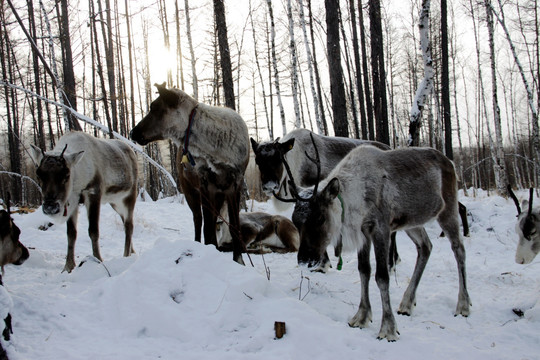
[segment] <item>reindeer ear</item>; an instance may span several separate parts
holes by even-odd
[[[278,147],[281,153],[284,154],[285,154],[293,148],[294,146],[295,139],[293,138],[283,143],[278,143]]]
[[[259,144],[251,137],[250,136],[250,140],[253,151],[256,153],[259,146]]]
[[[69,167],[71,167],[75,165],[80,161],[84,154],[84,151],[80,151],[80,152],[64,155],[64,158]]]
[[[31,144],[30,153],[31,158],[32,158],[36,165],[37,166],[39,166],[41,163],[42,158],[43,160],[44,155],[43,151],[39,148]]]
[[[165,81],[164,83],[160,85],[156,83],[155,85],[161,98],[162,98],[166,105],[170,107],[177,107],[179,102],[179,98],[177,94],[174,92],[167,89],[165,85]]]
[[[521,209],[524,209],[523,212],[527,212],[527,210],[529,206],[529,201],[527,200],[522,200]]]
[[[328,184],[321,192],[321,196],[322,196],[326,199],[331,200],[335,199],[338,195],[340,191],[340,184],[338,178],[333,178]]]

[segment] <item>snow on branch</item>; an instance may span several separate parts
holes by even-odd
[[[131,146],[133,150],[145,157],[148,161],[162,172],[169,180],[176,190],[178,188],[173,177],[165,168],[150,157],[142,150],[142,147],[134,143],[128,139],[114,131],[110,131],[108,127],[78,112],[70,107],[60,103],[37,94],[32,91],[22,87],[0,80],[0,85],[6,86],[23,92],[27,94],[40,99],[55,106],[60,107],[70,112],[74,116],[83,121],[97,128],[107,134],[113,134],[113,136]]]

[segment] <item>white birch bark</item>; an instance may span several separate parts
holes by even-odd
[[[306,27],[306,22],[305,20],[303,0],[298,0],[299,12],[300,20],[300,24],[302,28],[304,41],[306,52],[308,67],[310,82],[310,86],[313,99],[317,129],[319,134],[324,134],[324,129],[319,111],[320,107],[314,78],[313,65],[312,66],[313,59],[308,38]]]
[[[276,92],[282,125],[283,133],[283,137],[287,134],[285,114],[283,105],[281,97],[279,81],[279,73],[277,64],[277,60],[275,48],[275,24],[273,15],[272,2],[271,0],[267,0],[268,9],[270,18],[271,26],[270,30],[271,34],[271,48],[272,62],[274,73],[274,79],[276,90]]]
[[[192,38],[191,33],[191,27],[189,11],[189,7],[188,0],[184,0],[185,7],[186,23],[186,29],[191,59],[192,75],[193,97],[198,101],[198,82],[196,70],[196,61],[194,51]]]
[[[429,23],[430,0],[423,0],[419,18],[419,25],[420,41],[424,66],[424,77],[418,87],[410,113],[410,127],[416,129],[416,134],[418,134],[422,112],[433,89],[433,79],[435,72],[433,66],[433,60],[431,54],[431,47],[429,35],[430,26]],[[418,146],[418,138],[411,133],[407,144]]]
[[[507,193],[506,188],[507,183],[502,138],[500,108],[498,102],[495,52],[494,35],[493,12],[491,6],[491,0],[485,0],[484,4],[486,9],[488,31],[489,37],[490,56],[492,91],[492,101],[495,132],[495,140],[494,149],[495,151],[493,169],[494,167],[495,180],[497,191],[500,196],[506,196]]]
[[[291,0],[287,0],[287,14],[289,25],[289,36],[290,38],[289,47],[291,58],[291,66],[292,88],[293,101],[295,116],[295,128],[301,128],[301,120],[299,103],[298,96],[298,61],[296,51],[295,37],[294,30],[294,23],[292,15],[292,9]]]

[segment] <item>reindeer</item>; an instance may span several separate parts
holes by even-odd
[[[180,186],[185,195],[192,213],[195,228],[196,240],[200,241],[201,213],[201,205],[204,222],[204,233],[205,243],[217,246],[216,233],[216,221],[222,206],[226,201],[231,225],[233,244],[233,259],[243,265],[239,218],[240,198],[243,182],[243,177],[249,158],[249,141],[247,126],[238,113],[231,109],[212,106],[200,103],[179,89],[168,89],[163,85],[156,85],[160,96],[151,103],[150,111],[131,132],[131,138],[139,144],[144,145],[157,140],[171,139],[178,147],[182,146],[182,165]]]
[[[21,232],[11,217],[9,193],[5,202],[6,210],[0,210],[0,264],[1,272],[4,273],[4,266],[8,264],[21,265],[29,258],[29,250],[18,240]],[[1,282],[1,273],[0,275],[0,284]]]
[[[2,330],[2,335],[5,341],[9,341],[11,333],[13,333],[11,324],[12,320],[10,313],[12,302],[9,295],[3,286],[2,276],[4,273],[4,266],[8,264],[21,265],[29,258],[29,251],[24,245],[20,243],[19,238],[21,231],[16,225],[11,217],[10,202],[10,197],[8,192],[7,199],[5,202],[6,210],[0,210],[0,265],[1,269],[0,278],[0,317],[4,322],[4,326]],[[0,359],[8,359],[0,341]]]
[[[66,262],[63,271],[71,272],[75,266],[75,258],[74,251],[77,233],[78,206],[83,203],[87,210],[89,225],[88,232],[92,242],[93,256],[102,262],[99,246],[99,219],[101,202],[109,203],[120,216],[124,224],[125,236],[124,257],[134,253],[132,244],[133,222],[133,213],[137,195],[137,159],[130,146],[118,140],[99,139],[82,132],[70,132],[61,137],[53,150],[46,153],[33,145],[31,155],[37,166],[36,174],[42,186],[44,201],[41,210],[57,223],[67,222],[67,230],[68,244]]]
[[[307,149],[311,147],[312,141],[316,141],[319,146],[319,154],[321,158],[321,176],[326,177],[332,170],[351,150],[360,145],[372,145],[384,150],[390,150],[389,146],[380,142],[339,137],[331,137],[316,134],[306,129],[295,129],[287,134],[282,140],[278,139],[274,141],[257,143],[253,138],[250,139],[252,148],[255,154],[255,160],[260,172],[261,183],[263,192],[272,198],[275,207],[279,210],[286,210],[284,204],[297,202],[288,189],[288,176],[285,170],[283,158],[285,159],[292,175],[299,183],[300,187],[312,187],[317,180],[316,171],[304,154]],[[391,270],[400,261],[396,246],[395,233],[392,233],[390,265]],[[297,211],[292,219],[295,226],[300,230],[305,220],[300,209],[304,204],[296,203]],[[331,265],[327,253],[325,253],[325,260],[316,271],[326,272]],[[342,247],[338,244],[335,249],[335,256],[340,256]]]
[[[251,253],[264,253],[275,252],[282,253],[298,251],[300,240],[298,231],[294,224],[288,219],[279,215],[273,215],[262,212],[240,212],[240,226],[243,244],[247,251]],[[224,221],[220,219],[217,223],[217,238],[220,249],[226,250],[231,241],[230,233],[228,227]]]
[[[507,188],[510,196],[513,200],[517,208],[518,214],[518,219],[515,230],[519,237],[519,241],[516,252],[515,259],[516,263],[521,264],[528,264],[532,262],[540,250],[540,236],[539,232],[540,228],[540,207],[533,208],[533,199],[534,189],[530,187],[529,197],[529,201],[524,200],[520,206],[519,202],[510,185],[508,185]],[[527,212],[522,212],[522,207],[528,209]]]
[[[384,151],[372,146],[360,146],[350,152],[323,181],[316,183],[310,198],[302,197],[291,176],[291,191],[298,201],[308,203],[305,223],[301,231],[301,243],[298,255],[299,264],[313,263],[321,260],[328,245],[337,243],[341,237],[345,247],[358,250],[358,266],[362,287],[359,309],[349,322],[352,327],[367,327],[372,318],[371,306],[368,294],[370,274],[370,247],[374,246],[376,261],[376,281],[381,294],[383,315],[378,338],[393,341],[398,340],[398,330],[391,306],[389,292],[389,273],[388,266],[390,234],[398,230],[404,230],[416,245],[418,254],[415,268],[398,310],[398,314],[410,315],[416,300],[416,290],[429,257],[432,245],[423,226],[428,221],[436,219],[450,240],[457,263],[459,279],[459,293],[455,315],[469,316],[470,300],[466,285],[465,251],[459,232],[457,189],[457,179],[453,163],[438,150],[426,148],[412,148]],[[320,161],[316,152],[316,158],[309,157],[317,166],[317,173],[320,174]]]

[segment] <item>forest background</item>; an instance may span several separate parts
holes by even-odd
[[[507,182],[516,187],[538,187],[540,145],[537,110],[540,103],[539,5],[537,0],[504,1],[500,0],[411,1],[371,0],[241,0],[158,0],[152,1],[108,0],[40,1],[0,0],[0,60],[2,73],[0,87],[0,197],[9,191],[13,202],[23,205],[38,205],[42,202],[32,163],[27,150],[31,143],[49,151],[64,132],[79,129],[101,137],[128,137],[129,131],[146,113],[152,100],[157,97],[153,82],[181,88],[203,103],[236,108],[248,125],[250,135],[258,141],[275,140],[298,126],[323,134],[378,140],[394,147],[427,146],[438,148],[455,162],[463,189],[492,189],[503,195]],[[175,194],[176,148],[166,140],[143,148],[136,146],[141,164],[141,186],[152,199]],[[259,198],[256,170],[251,166],[246,175],[252,195]]]

